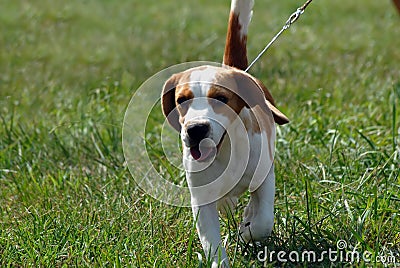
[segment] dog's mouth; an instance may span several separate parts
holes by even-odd
[[[221,138],[221,139],[217,145],[210,139],[207,138],[200,141],[200,143],[196,145],[190,147],[190,153],[194,160],[199,161],[204,161],[213,157],[218,153],[225,136],[226,132],[227,131],[225,131]]]
[[[192,157],[197,161],[203,161],[209,158],[212,155],[213,151],[215,155],[216,148],[211,146],[203,146],[200,144],[197,145],[192,147],[190,147],[190,152]]]

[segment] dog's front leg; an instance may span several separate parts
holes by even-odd
[[[229,267],[229,262],[224,248],[222,245],[220,231],[219,218],[215,202],[206,205],[198,206],[193,206],[192,208],[195,220],[196,220],[196,226],[197,230],[202,246],[207,258],[212,259],[212,268],[223,267]]]
[[[265,240],[271,233],[273,227],[274,219],[274,206],[275,184],[275,178],[274,171],[272,166],[267,176],[262,183],[258,189],[251,193],[250,201],[248,205],[245,209],[243,222],[240,227],[241,238],[246,242],[261,241]]]

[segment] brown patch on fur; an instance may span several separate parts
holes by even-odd
[[[274,106],[274,100],[267,88],[263,85],[261,81],[243,71],[235,69],[227,69],[217,72],[214,83],[220,86],[232,94],[236,96],[236,98],[241,99],[241,103],[237,104],[231,106],[238,114],[244,106],[251,108],[258,104],[264,111],[271,110],[275,122],[282,125],[288,123],[289,121],[285,115]]]
[[[190,72],[183,72],[172,75],[166,82],[163,87],[161,98],[162,111],[164,115],[167,119],[170,125],[174,128],[179,132],[181,128],[181,125],[179,121],[179,114],[176,108],[176,100],[175,98],[176,88],[178,85],[189,81],[190,76]]]
[[[237,85],[239,89],[240,95],[246,97],[247,106],[252,107],[255,105],[260,105],[264,110],[268,109],[272,112],[275,122],[281,125],[288,123],[289,121],[287,117],[274,106],[274,100],[272,96],[268,90],[261,81],[257,79],[245,72],[238,70],[231,71],[232,72],[236,80]]]
[[[233,12],[231,12],[229,18],[227,34],[224,54],[223,61],[224,64],[230,66],[243,70],[248,66],[247,52],[246,47],[247,37],[246,35],[242,36],[240,35],[240,31],[242,27],[239,22],[239,16]]]
[[[265,113],[260,106],[257,106],[252,109],[252,115],[253,131],[256,133],[261,133],[261,131],[265,132],[269,140],[272,136],[272,127],[274,123],[274,118],[269,114]],[[270,144],[268,144],[268,152],[271,160],[272,158],[273,160],[273,150],[270,146]]]
[[[267,125],[264,126],[263,129],[265,131],[269,141],[273,136],[272,133],[272,127],[274,123],[274,118],[269,117],[266,121],[263,122],[266,123],[267,121]],[[268,148],[270,159],[273,159],[273,148],[270,147],[270,144],[268,144]],[[270,116],[269,114],[268,116]]]
[[[399,13],[400,13],[400,0],[393,0],[393,2]]]
[[[189,84],[185,83],[187,84],[179,85],[176,88],[176,95],[175,99],[177,102],[179,98],[184,98],[188,100],[189,100],[195,97],[194,96],[192,90],[190,88]]]
[[[191,103],[192,103],[192,99],[194,98],[194,95],[188,83],[186,83],[182,85],[178,85],[176,88],[175,96],[175,100],[178,112],[179,112],[179,120],[180,124],[183,124],[185,116]],[[182,98],[186,101],[180,105],[178,103],[180,98]]]
[[[251,110],[250,112],[251,124],[251,129],[253,133],[261,133],[261,130],[260,125],[255,115],[255,110]]]
[[[235,93],[221,86],[212,86],[207,93],[207,97],[211,99],[215,99],[215,101],[210,100],[210,104],[215,112],[220,114],[224,113],[228,115],[233,113],[227,111],[228,107],[225,106],[229,106],[236,114],[239,114],[242,109],[245,105],[245,104],[242,99],[238,97]],[[227,100],[226,104],[222,103],[221,104],[218,100],[219,97],[223,97],[227,99]]]
[[[261,129],[260,124],[257,119],[256,116],[255,117],[253,110],[251,114],[252,122],[252,131],[255,133],[261,133]]]

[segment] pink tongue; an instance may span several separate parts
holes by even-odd
[[[190,152],[192,156],[195,160],[197,160],[201,157],[201,153],[199,149],[199,148],[198,144],[197,146],[193,147],[190,148]]]
[[[201,146],[201,150],[199,145],[197,145],[195,146],[190,148],[190,152],[193,158],[198,161],[201,161],[207,158],[213,150],[213,148],[211,147]]]

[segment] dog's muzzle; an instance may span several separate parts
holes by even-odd
[[[208,123],[196,123],[198,124],[193,124],[188,126],[186,129],[187,134],[189,138],[189,144],[192,145],[196,145],[200,143],[203,139],[207,138],[210,133],[210,124]]]
[[[210,125],[207,121],[203,123],[197,123],[191,124],[186,127],[186,131],[188,139],[188,144],[187,144],[190,149],[190,153],[194,160],[203,161],[209,158],[212,154],[216,152],[214,142],[208,138],[210,134]]]
[[[211,128],[210,123],[206,122],[197,123],[191,124],[186,127],[186,131],[188,139],[187,145],[190,149],[190,153],[194,160],[199,161],[204,161],[211,158],[216,155],[222,142],[226,132],[222,136],[218,144],[210,137],[211,132]]]

